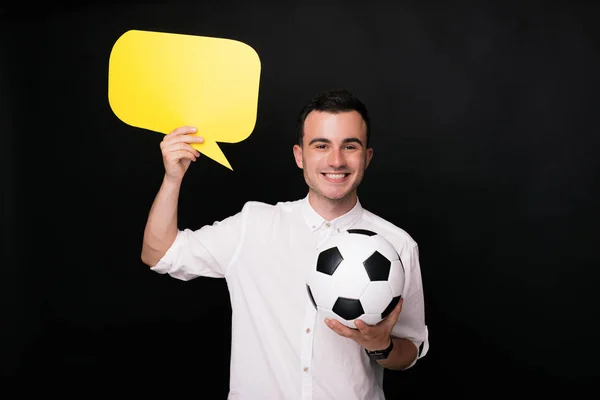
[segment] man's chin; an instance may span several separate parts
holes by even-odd
[[[352,196],[351,197],[351,193],[346,192],[342,193],[329,193],[322,196],[329,200],[335,202],[341,202],[349,200]]]

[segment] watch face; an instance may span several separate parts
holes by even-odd
[[[387,358],[387,355],[385,351],[377,350],[379,351],[370,351],[366,350],[367,355],[372,359],[378,360]]]
[[[368,355],[373,359],[379,360],[380,359],[386,359],[388,355],[381,352],[369,352]]]

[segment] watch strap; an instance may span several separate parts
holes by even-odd
[[[389,355],[392,351],[394,346],[393,341],[394,340],[390,339],[390,344],[386,349],[380,350],[368,351],[370,350],[365,349],[366,354],[372,359],[375,360],[380,360],[387,359]]]

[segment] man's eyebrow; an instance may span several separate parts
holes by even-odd
[[[342,141],[343,144],[352,143],[357,143],[363,146],[363,144],[361,140],[355,137],[350,137],[352,138],[347,138]],[[324,138],[320,138],[318,137],[313,139],[309,142],[309,146],[310,145],[317,142],[328,143],[332,143],[331,140]]]
[[[343,143],[357,143],[362,146],[363,146],[363,144],[361,140],[355,137],[351,137],[351,138],[344,139]]]

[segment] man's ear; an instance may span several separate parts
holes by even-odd
[[[366,159],[365,170],[368,167],[373,156],[373,150],[372,148],[368,148],[367,151]]]
[[[293,146],[293,150],[294,156],[297,166],[301,169],[303,168],[303,151],[302,147],[297,144]]]

